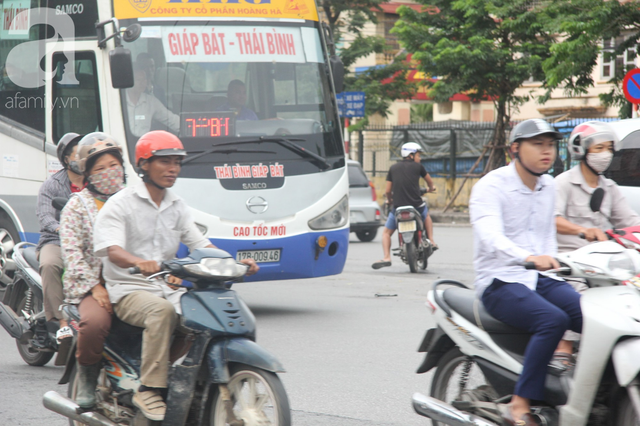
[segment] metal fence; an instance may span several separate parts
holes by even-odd
[[[364,131],[350,133],[350,158],[359,161],[367,174],[372,177],[386,175],[389,167],[400,159],[400,148],[402,144],[410,141],[420,143],[427,153],[421,161],[432,177],[456,178],[470,174],[479,176],[484,170],[488,154],[480,160],[474,170],[469,170],[476,162],[485,144],[490,142],[495,124],[463,121],[447,121],[445,122],[431,122],[397,126],[368,126]],[[569,135],[575,126],[589,120],[604,121],[615,121],[619,119],[607,118],[578,118],[551,124],[565,136],[558,146],[558,159],[550,173],[557,175],[575,165],[571,160],[567,148]],[[518,123],[512,121],[512,126]]]

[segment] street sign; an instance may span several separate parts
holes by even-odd
[[[625,97],[629,102],[636,104],[640,104],[640,69],[635,68],[629,71],[625,76],[623,80],[623,86],[622,86]]]
[[[343,92],[336,95],[339,111],[339,116],[349,118],[356,117],[365,117],[365,92]]]

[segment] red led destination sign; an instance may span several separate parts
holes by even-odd
[[[180,133],[182,137],[190,138],[197,137],[216,137],[235,136],[235,122],[236,114],[233,112],[212,112],[208,113],[181,113],[181,126]]]

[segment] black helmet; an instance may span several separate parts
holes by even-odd
[[[517,124],[512,130],[510,134],[509,141],[511,143],[517,142],[522,139],[527,139],[544,134],[548,134],[557,140],[562,139],[563,138],[563,134],[555,130],[547,121],[540,119],[528,119]]]
[[[70,166],[65,161],[65,156],[69,155],[69,153],[74,146],[82,139],[83,135],[71,132],[62,136],[59,141],[56,149],[59,162],[60,162],[65,170]]]

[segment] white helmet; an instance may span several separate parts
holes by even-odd
[[[619,140],[613,128],[608,123],[593,121],[588,121],[575,127],[571,134],[569,141],[569,147],[572,160],[580,160],[584,159],[589,148],[593,145],[605,142],[612,142],[615,151]]]
[[[409,142],[404,144],[403,144],[401,148],[401,155],[403,158],[407,157],[412,154],[414,154],[418,152],[424,152],[424,151],[420,145],[414,142]]]

